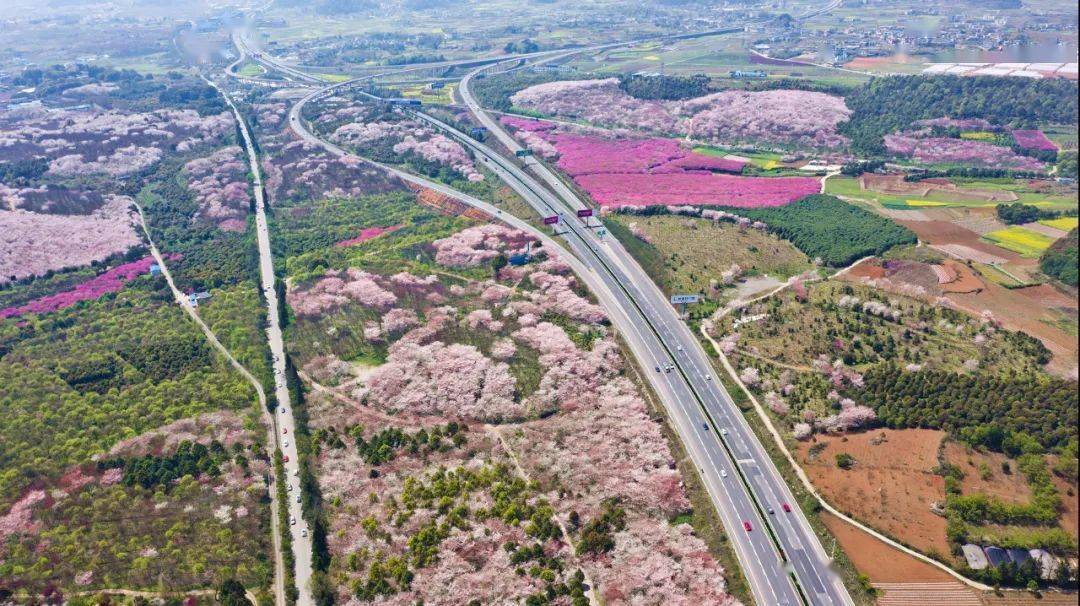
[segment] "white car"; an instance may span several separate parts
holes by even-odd
[[[288,485],[287,486],[287,492],[291,492],[293,490],[293,486],[290,484]]]
[[[296,524],[296,520],[294,516],[290,516],[290,525],[294,525]]]
[[[726,436],[728,433],[726,429],[727,428],[721,428],[720,432],[721,434]]]
[[[722,478],[726,478],[728,474],[727,474],[726,470],[721,469],[720,472],[721,479]]]
[[[286,438],[283,443],[284,447],[288,447],[289,446],[289,442]]]
[[[308,533],[306,528],[304,529],[302,529],[301,534],[302,537],[307,537]]]
[[[301,495],[298,494],[296,497],[296,503],[301,503]]]

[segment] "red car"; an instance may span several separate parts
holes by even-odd
[[[286,454],[286,456],[284,456],[283,460],[285,463],[289,462],[289,458]]]
[[[743,525],[746,531],[748,532],[752,531],[752,526],[749,521],[745,521],[744,520]]]
[[[783,511],[787,513],[791,513],[791,508],[789,504],[787,503],[783,503],[782,506]]]

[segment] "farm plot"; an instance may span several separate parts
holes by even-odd
[[[941,431],[912,429],[899,431],[871,431],[843,436],[823,436],[814,441],[799,444],[798,458],[814,484],[832,505],[876,529],[921,551],[945,555],[950,552],[945,533],[946,519],[931,512],[931,504],[945,499],[944,478],[932,472],[937,465],[937,452],[944,435]],[[837,465],[836,456],[848,454],[855,462],[848,470]]]
[[[788,242],[754,229],[740,228],[733,224],[713,222],[704,219],[669,215],[641,216],[614,214],[609,219],[624,226],[631,236],[656,249],[663,257],[663,268],[658,284],[667,294],[684,293],[701,293],[711,298],[724,297],[725,271],[733,281],[731,267],[737,266],[740,278],[765,274],[782,281],[813,268],[808,257]]]
[[[1012,226],[1005,229],[991,232],[983,235],[985,239],[1001,247],[1029,258],[1037,258],[1052,245],[1055,239],[1044,234],[1018,226]]]
[[[740,172],[747,163],[746,159],[701,154],[684,148],[679,142],[671,139],[616,139],[556,132],[553,128],[540,128],[535,121],[504,117],[504,122],[517,131],[518,137],[537,153],[548,158],[558,157],[557,166],[569,175],[602,207],[700,204],[739,207],[780,206],[821,190],[817,179],[806,177],[748,177],[721,173]]]
[[[1080,225],[1080,220],[1076,217],[1060,217],[1062,218],[1041,220],[1040,219],[1039,223],[1061,231],[1066,232],[1076,228]]]

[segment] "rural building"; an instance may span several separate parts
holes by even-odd
[[[1031,559],[1030,553],[1026,550],[1017,548],[1011,548],[1006,551],[1010,559],[1010,560],[1018,566]]]
[[[189,294],[189,302],[192,307],[198,307],[200,300],[210,299],[212,295],[209,293],[204,291]]]
[[[149,270],[150,275],[155,277],[161,275],[161,266],[155,263],[150,265]]]
[[[1058,559],[1051,554],[1041,549],[1032,549],[1027,553],[1039,564],[1040,576],[1044,579],[1049,579],[1054,577],[1058,567],[1059,563]]]
[[[1006,563],[1010,562],[1007,552],[1003,549],[995,546],[985,547],[984,551],[988,560],[990,565],[994,567],[998,567]]]
[[[981,570],[987,568],[988,564],[987,558],[980,546],[972,544],[966,544],[961,547],[964,556],[967,562],[968,567],[974,570]]]
[[[729,72],[729,77],[733,79],[762,79],[767,78],[766,72],[759,70],[753,70],[749,71],[743,70],[734,70]]]

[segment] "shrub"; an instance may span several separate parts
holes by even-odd
[[[848,453],[838,453],[835,457],[836,465],[841,469],[848,470],[855,466],[856,462],[853,456]]]

